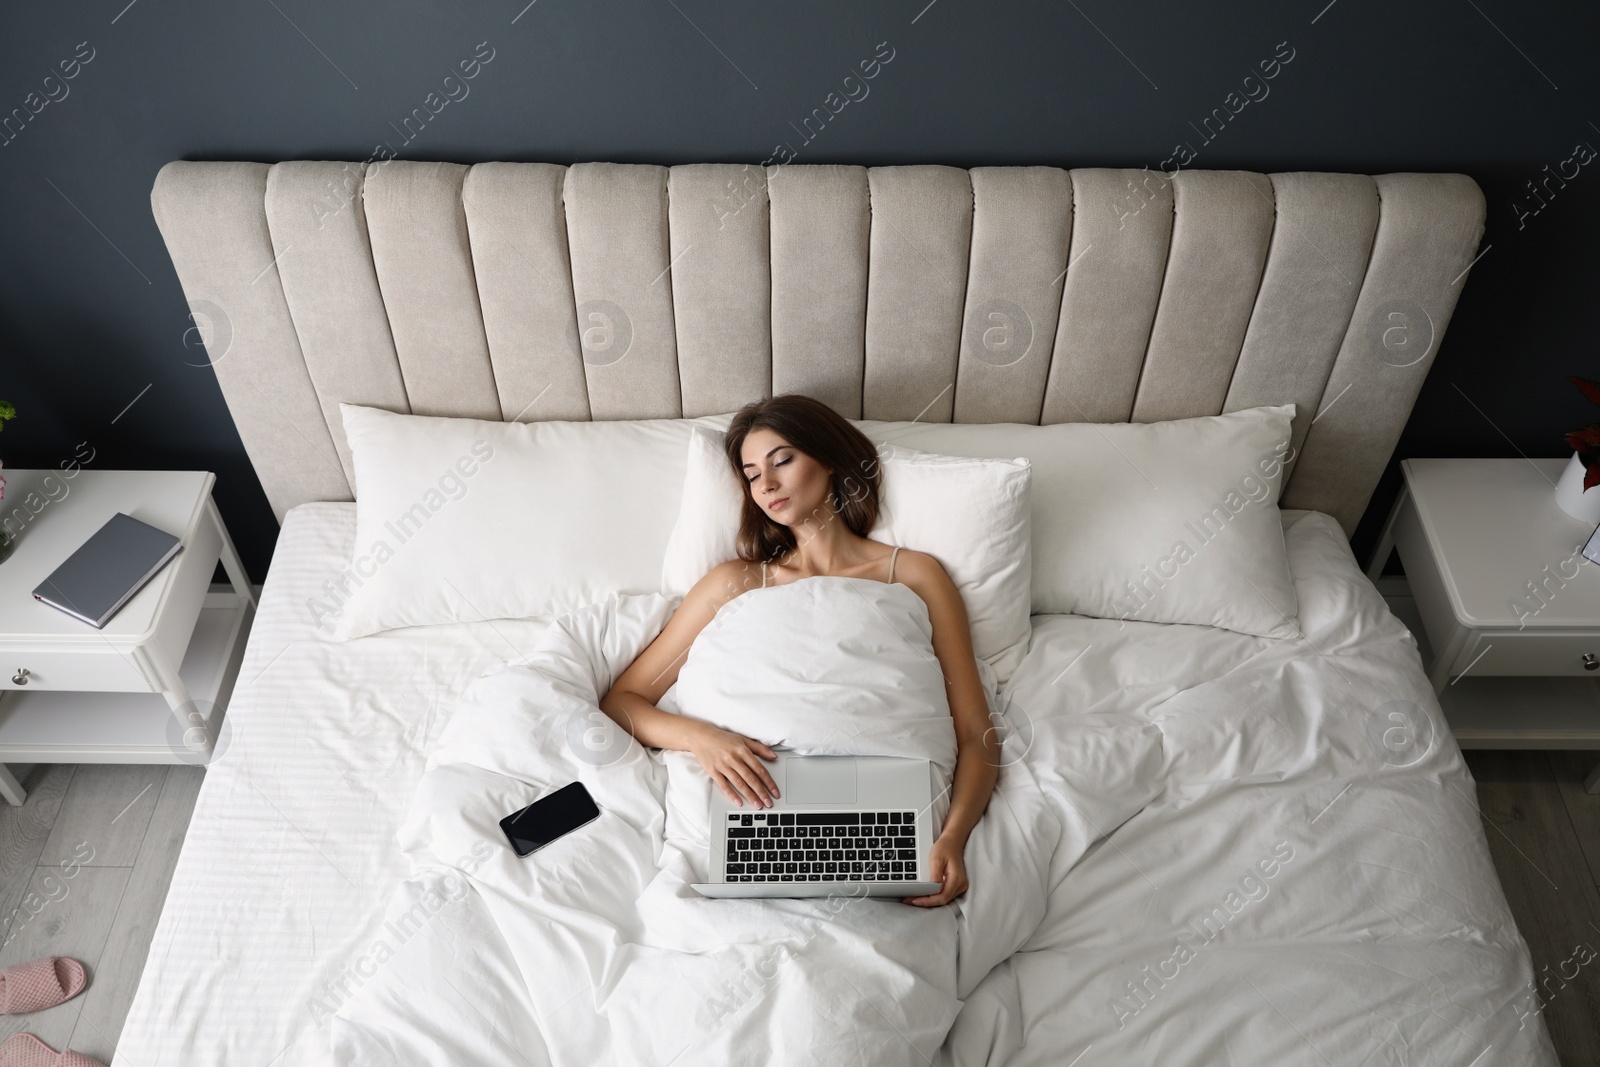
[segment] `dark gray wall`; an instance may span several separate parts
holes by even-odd
[[[1466,171],[1489,198],[1488,250],[1475,268],[1397,455],[1563,455],[1561,435],[1593,414],[1564,376],[1600,376],[1596,350],[1600,159],[1535,202],[1522,188],[1572,157],[1578,143],[1600,146],[1599,8],[1571,3],[1538,6],[1498,0],[1429,0],[1407,5],[1358,0],[1200,5],[1181,2],[978,3],[974,0],[739,4],[710,0],[629,0],[333,5],[294,0],[215,4],[175,0],[98,0],[94,4],[14,6],[0,35],[0,116],[56,95],[0,145],[0,391],[22,414],[0,437],[0,454],[12,467],[55,465],[88,440],[102,468],[211,468],[222,510],[254,575],[264,576],[276,529],[188,320],[186,304],[149,211],[154,173],[170,159],[367,159],[386,141],[403,159],[759,163],[786,141],[804,162],[1157,166],[1188,141],[1201,168]],[[1295,54],[1261,99],[1247,105],[1209,143],[1193,129],[1283,43]],[[792,129],[885,41],[893,61],[808,144]],[[464,98],[447,105],[407,143],[397,128],[482,41],[494,52]],[[1361,550],[1394,495],[1393,467],[1356,540]],[[58,64],[93,54],[68,81]]]

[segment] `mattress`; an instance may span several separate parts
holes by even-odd
[[[1022,951],[994,970],[967,1001],[941,1057],[963,1063],[1238,1063],[1555,1064],[1531,991],[1532,972],[1488,856],[1470,779],[1424,678],[1414,643],[1357,568],[1337,524],[1321,513],[1283,513],[1305,638],[1279,643],[1208,628],[1036,616],[1032,650],[1003,693],[1009,751],[1019,751],[1037,730],[1065,730],[1099,716],[1155,722],[1164,744],[1159,798],[1099,843],[1055,885],[1046,917]],[[376,938],[391,891],[408,872],[393,839],[431,746],[468,681],[525,654],[546,625],[510,621],[399,631],[340,645],[316,631],[316,608],[348,559],[354,533],[354,504],[304,504],[287,515],[216,761],[209,767],[114,1063],[128,1066],[328,1063],[325,1005],[349,994],[355,958]]]
[[[329,1055],[315,1003],[330,982],[348,981],[347,964],[374,938],[393,886],[408,870],[393,840],[432,741],[447,719],[455,697],[474,677],[523,655],[547,626],[541,621],[500,621],[397,631],[347,643],[334,642],[314,625],[350,558],[355,535],[355,504],[314,502],[295,509],[285,519],[213,764],[209,765],[114,1062],[119,1067],[204,1064],[213,1067],[317,1064]]]

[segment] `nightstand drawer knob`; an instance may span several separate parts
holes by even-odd
[[[1583,665],[1585,670],[1592,671],[1600,669],[1600,661],[1594,653],[1586,653],[1583,657]]]
[[[18,668],[11,680],[15,685],[22,686],[27,684],[30,674],[28,668]]]

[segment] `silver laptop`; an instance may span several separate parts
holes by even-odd
[[[837,895],[910,897],[938,893],[941,884],[927,880],[929,851],[934,838],[931,765],[928,760],[894,757],[796,756],[780,752],[774,765],[768,765],[780,795],[771,808],[739,807],[715,790],[710,808],[710,882],[692,886],[703,896],[717,898],[768,897],[813,897]]]

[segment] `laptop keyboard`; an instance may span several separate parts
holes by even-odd
[[[917,863],[915,813],[911,811],[809,812],[729,813],[728,818],[725,882],[882,881],[917,881]]]

